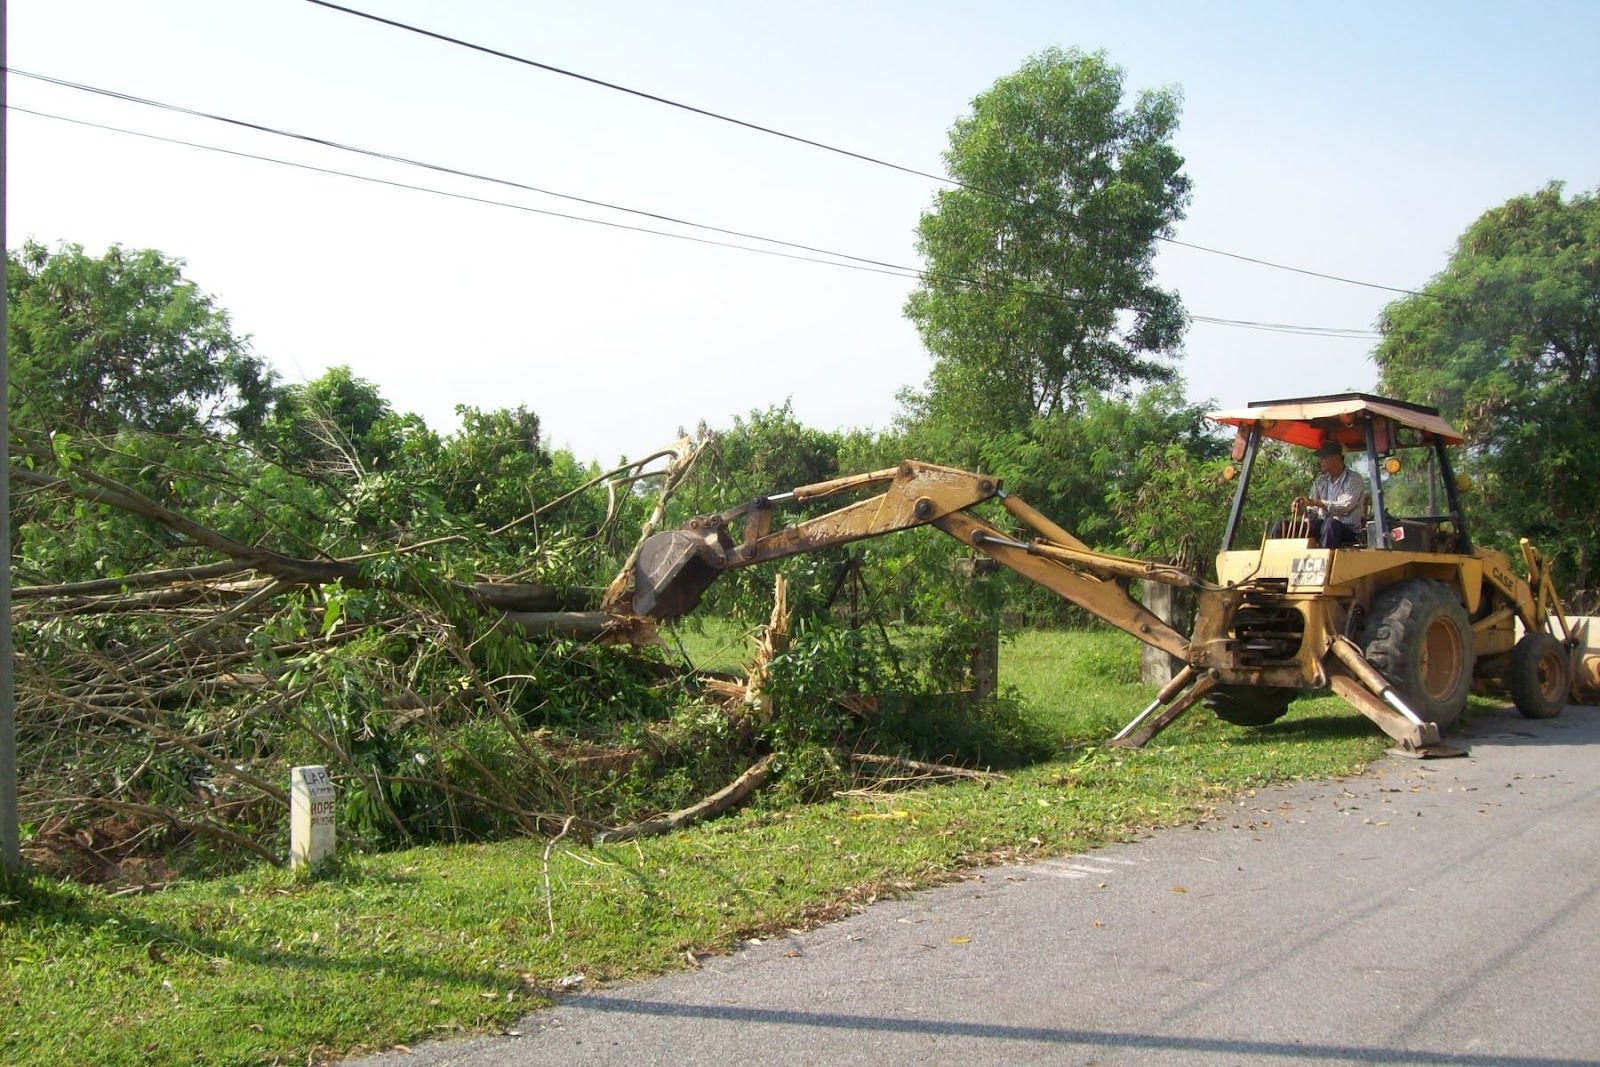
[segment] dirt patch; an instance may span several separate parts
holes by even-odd
[[[123,816],[111,816],[88,823],[73,823],[61,817],[48,818],[33,839],[21,851],[30,868],[49,877],[105,886],[147,885],[164,883],[173,876],[164,858],[150,854],[155,828]],[[184,843],[164,838],[161,843],[163,851]]]

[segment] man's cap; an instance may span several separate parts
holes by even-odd
[[[1339,444],[1333,441],[1324,441],[1316,450],[1315,455],[1319,458],[1331,456],[1342,456],[1343,450]]]

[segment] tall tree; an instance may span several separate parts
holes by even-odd
[[[1101,52],[1050,49],[1037,55],[974,100],[971,113],[955,122],[945,160],[957,188],[941,191],[917,228],[927,273],[905,308],[935,360],[927,389],[912,405],[928,417],[957,424],[1016,428],[1074,406],[1090,393],[1167,379],[1187,321],[1179,296],[1154,284],[1155,243],[1182,217],[1192,186],[1170,141],[1178,125],[1180,94],[1174,88],[1142,91],[1125,107],[1122,71]]]
[[[19,252],[6,254],[11,409],[16,425],[39,430],[71,429],[106,435],[128,428],[169,433],[230,426],[248,434],[260,426],[273,398],[272,375],[232,328],[228,315],[182,274],[183,262],[153,250],[126,250],[114,244],[99,259],[86,255],[80,245],[64,245],[55,254],[30,241]]]
[[[1439,405],[1476,443],[1471,459],[1483,476],[1481,520],[1488,519],[1489,533],[1507,541],[1524,534],[1563,559],[1569,584],[1589,590],[1600,576],[1600,534],[1593,522],[1595,485],[1600,484],[1600,198],[1594,192],[1565,197],[1561,183],[1552,183],[1530,195],[1518,196],[1486,212],[1463,233],[1445,269],[1418,294],[1388,305],[1379,321],[1384,337],[1375,353],[1384,388],[1400,396]]]

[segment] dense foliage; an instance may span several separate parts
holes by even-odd
[[[1479,539],[1513,547],[1517,537],[1528,536],[1558,560],[1563,584],[1593,591],[1600,573],[1600,535],[1593,521],[1593,487],[1600,479],[1600,453],[1594,436],[1600,421],[1600,195],[1582,192],[1567,198],[1557,183],[1489,210],[1464,231],[1446,266],[1421,292],[1386,307],[1380,322],[1384,337],[1375,354],[1385,391],[1438,406],[1466,432],[1473,445],[1467,468],[1479,477],[1474,513]]]
[[[128,251],[114,245],[97,260],[71,244],[54,253],[31,241],[6,259],[11,415],[16,423],[106,435],[127,428],[169,433],[228,425],[250,431],[260,422],[270,402],[270,375],[210,298],[181,276],[181,263],[152,250]]]

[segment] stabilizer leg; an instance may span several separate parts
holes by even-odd
[[[1209,672],[1197,675],[1192,666],[1187,666],[1158,693],[1155,700],[1107,743],[1118,747],[1141,748],[1191,707],[1217,684],[1214,676]],[[1170,706],[1156,715],[1157,709],[1170,702]]]
[[[1466,749],[1441,743],[1438,725],[1420,718],[1393,689],[1382,675],[1366,660],[1357,646],[1347,638],[1337,637],[1330,648],[1331,658],[1325,665],[1330,688],[1352,706],[1370,719],[1399,744],[1389,752],[1411,758],[1445,758],[1467,755]]]

